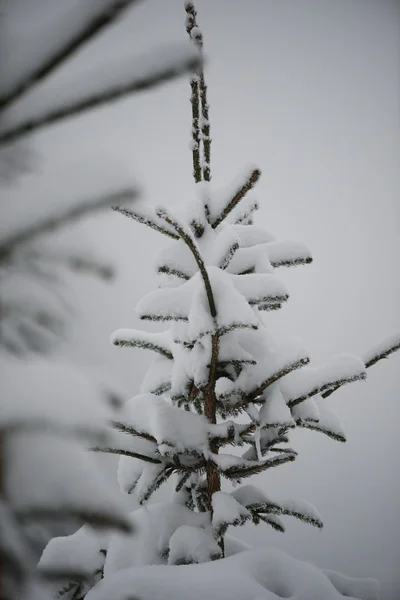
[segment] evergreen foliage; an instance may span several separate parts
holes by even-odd
[[[296,427],[318,431],[335,440],[344,442],[346,438],[337,420],[326,407],[326,398],[345,384],[366,379],[366,369],[399,348],[399,336],[394,337],[364,359],[348,355],[340,355],[321,368],[311,368],[308,354],[298,343],[275,340],[268,331],[264,311],[279,310],[289,297],[288,291],[275,274],[275,268],[309,264],[313,260],[310,251],[302,243],[277,241],[270,233],[252,223],[258,204],[250,195],[262,173],[258,168],[250,169],[234,193],[220,200],[211,187],[211,145],[209,111],[204,73],[202,68],[191,77],[193,179],[200,184],[198,199],[185,214],[174,214],[166,207],[135,206],[134,211],[115,206],[117,211],[146,225],[171,239],[159,260],[156,271],[162,275],[160,287],[138,302],[137,311],[141,319],[170,323],[169,328],[159,333],[149,333],[133,330],[119,330],[113,336],[114,345],[152,350],[158,355],[143,382],[140,395],[125,404],[123,418],[114,424],[116,434],[114,447],[97,447],[96,451],[120,453],[119,479],[122,489],[129,493],[135,492],[140,503],[145,504],[163,483],[174,477],[176,498],[192,511],[208,514],[214,537],[224,553],[224,535],[229,526],[264,522],[279,531],[285,531],[280,516],[289,515],[321,529],[323,520],[303,502],[274,502],[252,486],[242,485],[230,493],[221,490],[222,481],[237,485],[244,479],[295,460],[297,453],[287,446],[290,431]],[[197,14],[192,2],[186,2],[186,29],[192,43],[203,50],[203,35],[197,24]]]
[[[257,167],[249,169],[233,193],[221,199],[211,186],[211,143],[209,109],[204,72],[201,66],[191,78],[192,138],[193,176],[198,196],[187,212],[178,215],[166,207],[153,207],[137,202],[134,207],[114,206],[114,210],[170,238],[156,266],[161,285],[137,304],[137,312],[142,320],[166,323],[168,328],[156,333],[125,329],[114,332],[111,343],[124,348],[138,348],[155,352],[154,360],[142,382],[140,394],[127,401],[113,422],[111,435],[105,441],[91,445],[94,451],[119,455],[118,479],[121,489],[146,507],[130,514],[132,523],[144,515],[152,525],[139,551],[149,557],[138,564],[161,564],[176,565],[213,561],[224,557],[227,528],[248,523],[265,523],[276,531],[285,532],[283,516],[290,516],[318,528],[324,527],[319,513],[304,501],[276,500],[243,480],[295,460],[298,454],[288,445],[290,431],[296,427],[317,431],[343,443],[346,439],[339,423],[326,406],[326,398],[345,384],[366,379],[366,369],[400,348],[400,335],[394,336],[362,358],[342,354],[319,368],[312,367],[307,353],[299,342],[275,340],[268,329],[268,311],[279,310],[290,295],[275,273],[276,268],[310,264],[311,252],[302,243],[276,241],[273,235],[252,223],[259,204],[250,195],[262,173]],[[93,563],[89,587],[108,569],[111,576],[99,590],[99,599],[119,580],[113,571],[133,564],[135,535],[129,540],[114,536],[106,547],[93,545],[91,556],[98,558],[100,549],[107,552],[105,563]],[[62,563],[76,547],[77,537],[51,541],[40,567]],[[186,29],[192,43],[201,50],[204,42],[193,3],[186,2]],[[166,482],[174,480],[173,502],[146,506],[155,492]],[[80,599],[85,593],[77,581],[59,591],[59,597]],[[57,559],[51,559],[51,551],[57,543],[60,551]]]

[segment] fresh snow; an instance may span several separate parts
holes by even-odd
[[[203,600],[208,597],[214,600],[278,600],[283,597],[299,600],[341,600],[344,596],[339,590],[343,588],[343,580],[335,580],[330,572],[329,576],[312,564],[295,559],[282,552],[268,549],[259,549],[241,552],[224,559],[196,565],[164,566],[136,566],[120,570],[116,573],[106,573],[105,579],[97,584],[87,595],[86,600],[130,600],[133,593],[143,600],[187,600],[190,589],[190,600]],[[346,600],[378,600],[376,581],[366,581],[360,584],[360,580],[348,580],[346,587]]]
[[[175,530],[169,541],[168,565],[178,565],[196,563],[205,563],[220,558],[221,554],[221,550],[214,538],[211,528],[203,528],[187,525],[182,525]]]
[[[212,501],[213,513],[212,524],[217,533],[218,533],[225,524],[242,524],[251,516],[248,510],[230,494],[225,492],[220,491],[213,494]]]
[[[294,403],[299,398],[306,398],[315,394],[329,389],[339,382],[344,381],[351,381],[361,379],[365,379],[366,375],[365,364],[361,358],[350,354],[342,354],[331,359],[330,362],[320,367],[305,367],[286,376],[282,381],[281,388],[283,393],[289,404]]]
[[[208,424],[206,419],[201,415],[182,410],[173,406],[161,397],[150,394],[141,394],[124,403],[124,411],[120,418],[122,422],[133,427],[140,432],[146,432],[155,438],[159,446],[159,451],[169,452],[171,447],[180,452],[188,450],[198,450],[207,447],[207,428]]]
[[[71,573],[73,578],[79,574],[82,577],[92,577],[99,570],[103,567],[105,558],[103,552],[107,549],[109,534],[94,529],[87,525],[84,525],[74,534],[67,536],[53,538],[46,547],[39,562],[39,570],[45,570],[46,572]]]

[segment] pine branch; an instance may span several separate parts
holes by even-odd
[[[400,334],[396,334],[390,338],[386,341],[382,343],[377,347],[372,349],[365,354],[363,358],[365,363],[365,367],[368,368],[374,365],[381,360],[389,357],[393,353],[400,349]],[[321,394],[323,398],[326,398],[339,389],[343,384],[338,382],[336,386],[328,390]]]
[[[313,260],[312,257],[299,257],[297,258],[289,259],[271,260],[271,264],[274,268],[285,267],[289,267],[303,265],[312,263]]]
[[[224,469],[220,469],[221,473],[226,477],[232,480],[242,479],[262,472],[270,468],[278,466],[295,460],[296,456],[295,454],[289,454],[281,456],[281,455],[259,461],[248,461],[249,464],[238,465]]]
[[[112,515],[92,507],[88,509],[82,508],[80,509],[73,507],[48,508],[39,506],[15,511],[16,517],[20,520],[22,524],[28,524],[39,521],[46,522],[54,521],[58,523],[72,519],[84,522],[89,523],[95,527],[102,528],[108,528],[119,529],[127,533],[132,533],[132,524],[128,521],[124,515]]]
[[[194,257],[199,268],[204,284],[209,305],[211,315],[214,319],[217,315],[216,306],[210,280],[205,265],[198,249],[193,239],[177,222],[173,217],[169,216],[165,209],[157,209],[157,216],[162,219],[175,229],[180,238],[183,240],[190,250]]]
[[[296,398],[294,398],[288,401],[287,404],[290,408],[317,394],[319,394],[325,398],[338,389],[344,385],[350,383],[366,379],[366,374],[367,373],[363,372],[358,374],[354,374],[353,376],[343,377],[336,380],[319,385],[311,389],[305,394]]]
[[[131,201],[137,199],[138,193],[134,188],[129,188],[111,193],[97,199],[83,200],[71,207],[68,207],[53,216],[43,218],[42,220],[16,232],[3,239],[0,244],[0,263],[5,259],[9,258],[13,251],[17,249],[22,245],[30,243],[40,236],[52,232],[76,221],[87,215],[104,209],[110,206],[116,201]]]
[[[211,179],[211,141],[210,132],[209,109],[207,98],[207,86],[205,80],[203,68],[202,68],[191,82],[192,94],[191,100],[192,104],[193,128],[193,160],[195,181],[197,182],[203,179],[209,182]],[[185,2],[186,15],[186,30],[189,36],[202,54],[203,48],[203,35],[197,24],[197,13],[192,2]],[[204,161],[202,167],[200,161],[200,129],[201,131],[201,139],[203,143],[204,157]],[[201,119],[199,112],[199,103],[201,107]]]
[[[246,195],[248,191],[254,187],[261,175],[261,171],[258,169],[254,169],[244,184],[235,194],[212,224],[213,229],[217,228],[220,224]]]
[[[344,443],[347,441],[345,436],[342,434],[331,430],[326,427],[324,427],[317,423],[313,422],[305,421],[300,419],[296,421],[296,425],[299,427],[322,433],[334,440]]]
[[[172,467],[168,465],[156,476],[152,483],[148,486],[146,490],[142,491],[139,498],[139,503],[142,504],[146,503],[150,498],[153,493],[164,483],[171,477],[174,471]]]
[[[158,459],[132,451],[125,450],[112,447],[93,447],[89,450],[100,453],[104,453],[117,454],[123,456],[127,456],[141,460],[145,462],[156,464],[160,464],[163,462]]]
[[[86,22],[78,23],[80,28],[72,33],[69,39],[59,46],[53,54],[45,58],[42,64],[36,66],[29,72],[9,90],[0,97],[0,111],[4,110],[7,106],[14,102],[53,71],[58,68],[84,45],[93,39],[103,29],[111,25],[120,15],[125,10],[131,5],[136,3],[139,0],[116,0],[95,14]]]
[[[288,374],[306,365],[310,362],[309,358],[304,357],[284,367],[270,376],[246,397],[246,403],[251,402],[263,393],[266,388]]]
[[[291,516],[300,520],[305,523],[312,525],[318,528],[323,528],[323,522],[316,515],[307,513],[307,512],[299,510],[294,507],[290,508],[284,505],[278,504],[274,502],[259,502],[245,506],[253,514],[260,516],[260,513],[268,515],[269,514],[283,516]]]
[[[167,229],[161,226],[153,220],[151,215],[145,215],[137,211],[117,206],[112,206],[112,210],[130,218],[148,226],[154,230],[163,234],[173,239],[178,240],[180,237]]]
[[[259,514],[258,519],[269,525],[275,530],[283,533],[285,532],[285,528],[278,516],[272,515],[268,516],[268,515]],[[254,524],[258,524],[259,523],[255,519],[253,520]]]
[[[161,335],[157,333],[151,333],[133,330],[129,331],[123,330],[117,330],[112,337],[112,341],[113,345],[121,347],[133,347],[151,350],[171,360],[174,358],[172,353],[167,345],[162,345],[159,340]]]
[[[220,260],[218,265],[220,269],[225,270],[229,265],[232,259],[236,252],[239,248],[239,244],[237,242],[233,242],[229,248],[228,247],[225,254]]]
[[[378,347],[371,350],[365,354],[364,358],[366,369],[374,365],[379,361],[386,358],[396,351],[400,349],[400,333],[395,334],[397,335],[392,336],[386,341],[380,344]]]
[[[192,125],[192,149],[193,171],[193,176],[196,183],[200,182],[202,178],[201,164],[200,159],[200,128],[199,124],[200,108],[199,73],[196,73],[192,78],[190,82],[191,88]],[[196,28],[196,12],[193,4],[189,3],[185,4],[186,16],[186,30],[191,40],[192,40],[192,31],[195,26]]]
[[[161,265],[157,267],[157,272],[163,274],[175,276],[185,281],[188,281],[191,277],[191,275],[189,275],[180,270],[176,269],[173,268],[166,265]]]
[[[134,68],[130,79],[122,79],[97,90],[69,100],[63,100],[57,104],[45,108],[25,117],[15,123],[8,126],[6,120],[0,132],[0,145],[14,141],[21,137],[44,127],[106,104],[121,98],[129,94],[145,91],[180,75],[185,72],[194,70],[198,67],[202,60],[199,55],[190,54],[179,59],[161,64],[160,61],[144,72],[142,65],[146,62],[145,56],[138,61],[141,71],[135,73]]]
[[[136,437],[139,437],[148,441],[152,442],[156,444],[157,442],[155,438],[151,435],[145,432],[141,432],[137,430],[131,426],[126,424],[119,421],[112,421],[111,424],[113,428],[123,433],[127,433]]]

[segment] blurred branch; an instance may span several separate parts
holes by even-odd
[[[73,31],[71,37],[67,39],[49,56],[47,56],[41,64],[37,65],[10,89],[0,96],[0,112],[6,108],[52,72],[68,59],[83,45],[88,42],[103,29],[112,24],[121,13],[131,5],[139,1],[137,0],[113,0],[106,6],[100,8],[89,20],[79,23],[80,27],[77,31]]]
[[[133,93],[147,90],[159,85],[184,73],[196,69],[203,62],[199,53],[187,52],[183,55],[180,47],[181,54],[177,56],[172,56],[166,61],[164,49],[163,53],[159,50],[150,56],[152,63],[148,67],[144,68],[149,57],[142,57],[137,60],[139,69],[135,71],[130,65],[130,73],[122,73],[120,81],[106,81],[96,90],[84,93],[79,97],[65,100],[61,93],[62,104],[48,107],[41,110],[34,114],[23,117],[16,123],[8,125],[5,119],[0,135],[0,144],[8,143],[53,123],[58,122],[86,111],[100,106]],[[72,84],[68,87],[76,88],[85,83],[84,79],[78,86]]]
[[[31,242],[36,238],[44,234],[51,232],[77,220],[87,215],[98,211],[110,206],[115,202],[122,202],[135,200],[138,195],[138,191],[133,188],[127,188],[104,196],[97,199],[84,200],[72,207],[68,207],[62,211],[55,215],[44,217],[42,220],[28,226],[12,234],[0,243],[0,263],[10,256],[14,250],[21,245]]]

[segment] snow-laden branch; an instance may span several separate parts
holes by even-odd
[[[111,341],[114,345],[122,347],[134,347],[151,350],[158,353],[167,358],[172,360],[173,356],[171,349],[170,336],[165,334],[164,332],[146,332],[138,330],[123,329],[119,329],[112,334]]]
[[[74,7],[69,13],[63,16],[62,23],[51,23],[52,31],[43,31],[40,37],[41,48],[35,48],[40,54],[30,49],[30,56],[25,57],[25,68],[18,74],[14,76],[14,80],[5,85],[0,94],[0,111],[4,110],[7,106],[14,102],[56,69],[86,43],[92,40],[101,30],[110,25],[130,6],[138,2],[138,0],[99,0],[96,4],[92,3],[86,15],[84,12],[85,6]],[[51,40],[51,46],[46,45],[47,38]],[[18,46],[14,49],[18,54]],[[54,36],[54,29],[58,34]],[[34,58],[35,62],[31,63]]]
[[[220,224],[238,204],[250,190],[254,187],[261,175],[261,171],[258,169],[254,169],[247,178],[245,182],[238,190],[235,194],[222,210],[212,223],[213,229],[217,228]]]
[[[207,270],[196,244],[190,234],[186,232],[183,228],[173,217],[168,214],[166,210],[161,208],[157,210],[157,216],[162,219],[172,227],[173,227],[181,239],[185,242],[192,254],[199,268],[205,287],[210,310],[211,315],[214,319],[217,315],[217,312],[212,288]]]
[[[14,105],[2,112],[2,122],[0,126],[0,145],[14,141],[22,136],[52,124],[123,97],[129,94],[147,90],[198,67],[202,60],[197,51],[186,44],[174,44],[137,58],[127,57],[115,64],[102,65],[98,72],[86,73],[52,90],[54,94],[50,94],[41,88],[32,92]]]
[[[363,358],[366,369],[374,365],[381,360],[389,357],[393,353],[400,349],[400,334],[396,333],[382,341],[379,345],[373,347],[363,355]],[[323,393],[321,397],[326,398],[339,389],[342,385],[341,383]]]
[[[143,203],[141,203],[136,205],[134,209],[117,206],[112,206],[112,210],[130,218],[138,222],[146,225],[152,229],[175,240],[179,240],[179,236],[169,229],[165,227],[161,219],[157,217],[154,209],[148,205]]]
[[[66,225],[78,220],[87,215],[98,211],[110,206],[115,202],[127,202],[135,200],[138,195],[138,191],[133,188],[126,188],[98,198],[90,198],[79,201],[55,214],[46,216],[42,219],[18,231],[13,232],[8,236],[3,237],[0,241],[0,262],[9,257],[20,246],[31,242],[40,236],[56,230]]]
[[[364,363],[359,357],[351,355],[340,355],[331,360],[329,363],[318,368],[313,368],[309,367],[287,377],[282,383],[282,389],[287,401],[288,406],[292,407],[317,394],[327,397],[334,390],[348,383],[366,379],[366,372]]]
[[[207,86],[205,80],[203,68],[199,70],[191,80],[192,129],[193,174],[196,183],[202,180],[211,181],[211,175],[210,164],[211,156],[211,142],[210,131],[209,108],[207,97]],[[197,12],[192,2],[185,2],[186,18],[186,30],[190,38],[201,53],[203,46],[203,34],[197,24]],[[200,145],[203,141],[203,162],[201,159]]]
[[[396,351],[400,349],[400,333],[396,333],[382,341],[379,345],[375,346],[363,355],[363,359],[365,363],[366,369],[374,365],[379,361],[386,358],[390,355]]]

